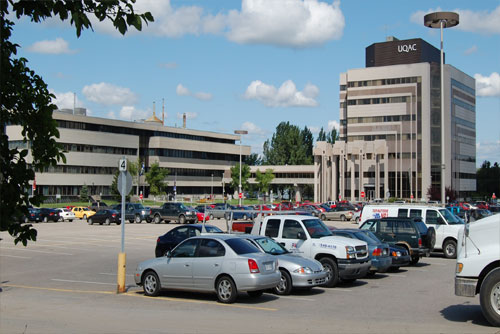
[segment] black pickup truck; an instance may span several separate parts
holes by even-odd
[[[181,224],[190,223],[198,223],[196,212],[195,210],[188,209],[184,204],[175,202],[168,202],[163,204],[160,208],[151,208],[151,215],[153,222],[157,224],[163,221],[167,223],[171,221],[177,221]]]
[[[145,207],[140,203],[125,203],[125,220],[127,220],[131,223],[140,223],[144,220],[149,223],[151,222],[152,218],[151,213],[151,209]],[[121,213],[121,204],[118,204],[114,206],[111,208]]]

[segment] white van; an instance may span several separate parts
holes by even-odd
[[[441,207],[409,204],[383,204],[379,205],[368,205],[364,206],[359,223],[361,226],[367,219],[390,217],[421,217],[425,224],[429,227],[434,227],[436,234],[435,250],[443,250],[445,257],[450,258],[456,258],[457,250],[457,240],[458,232],[463,226],[463,222],[454,215],[447,209]]]

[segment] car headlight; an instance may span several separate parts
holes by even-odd
[[[293,271],[294,273],[301,274],[312,274],[313,272],[313,270],[311,268],[307,267],[300,267]]]
[[[356,254],[354,247],[350,246],[345,246],[347,257],[347,259],[354,258],[355,258],[355,254]]]

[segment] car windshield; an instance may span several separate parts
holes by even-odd
[[[247,241],[239,238],[235,238],[233,239],[229,239],[225,240],[225,241],[236,254],[241,255],[251,253],[261,253],[261,252],[258,248]]]
[[[332,236],[331,232],[321,220],[317,219],[306,219],[304,220],[303,221],[305,226],[310,235],[312,239],[318,239],[327,236]]]
[[[463,224],[463,222],[462,222],[455,217],[449,210],[445,209],[440,209],[439,211],[448,223],[449,224]]]
[[[266,253],[274,255],[280,255],[289,253],[285,248],[272,239],[268,238],[257,238],[259,239],[254,239],[254,240]]]
[[[222,230],[215,226],[205,226],[206,231],[209,233],[225,233]]]
[[[364,230],[364,231],[355,232],[354,234],[357,239],[367,242],[367,244],[372,245],[376,245],[381,243],[373,233],[369,231]]]
[[[179,206],[180,209],[184,210],[188,210],[188,209],[184,204],[180,203]]]

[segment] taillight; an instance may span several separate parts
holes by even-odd
[[[52,216],[55,214],[52,212],[50,212],[49,215]]]
[[[112,214],[113,219],[115,216],[116,218],[116,214]]]
[[[160,237],[158,237],[157,242],[158,244],[160,241]]]
[[[377,248],[373,250],[372,255],[375,256],[381,256],[382,254],[382,249],[378,248]]]
[[[252,259],[248,259],[248,263],[249,269],[251,273],[259,273],[260,271],[256,261]]]
[[[418,242],[419,247],[423,246],[422,245],[422,239],[420,238],[419,237]]]

